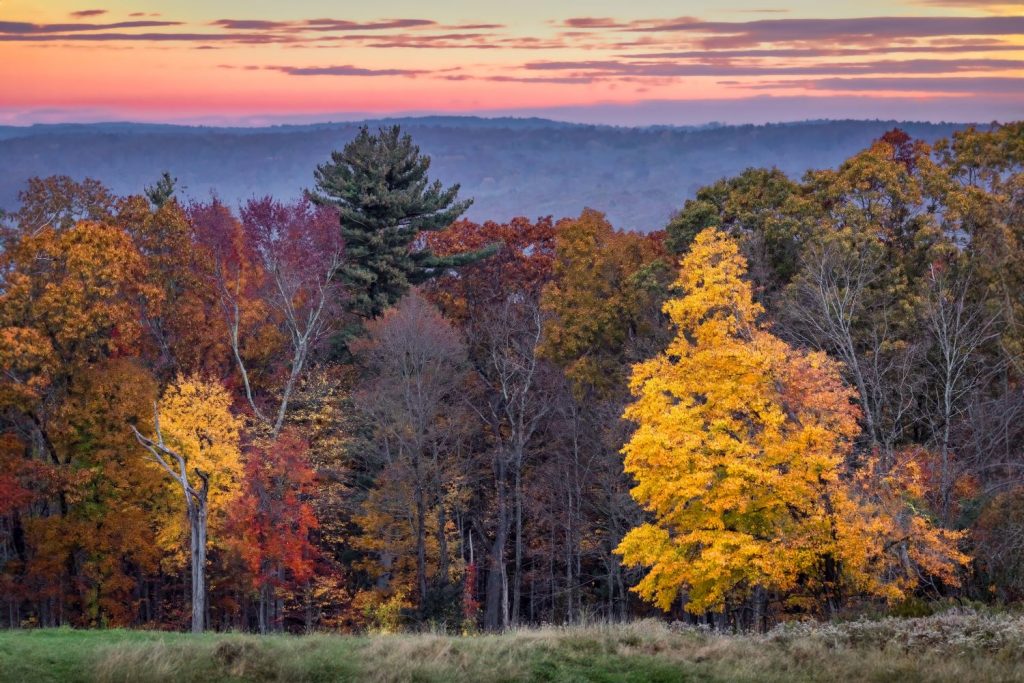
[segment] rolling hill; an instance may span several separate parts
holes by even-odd
[[[835,165],[895,125],[926,141],[947,135],[959,125],[876,121],[815,121],[770,125],[630,128],[570,124],[539,119],[456,117],[426,117],[365,122],[372,127],[399,122],[433,159],[433,174],[446,183],[461,182],[463,195],[476,198],[467,216],[476,220],[504,220],[516,215],[576,215],[586,206],[604,211],[617,227],[648,231],[662,227],[674,211],[699,187],[751,166],[775,166],[796,177],[808,169]],[[206,198],[213,191],[232,205],[253,195],[296,196],[312,184],[313,169],[355,134],[360,122],[257,128],[224,128],[124,123],[39,125],[27,127],[0,127],[0,208],[15,209],[18,192],[28,177],[57,174],[97,178],[119,193],[137,192],[167,170],[180,179],[180,195]]]

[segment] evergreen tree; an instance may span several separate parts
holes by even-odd
[[[177,178],[172,177],[169,172],[164,171],[161,176],[154,185],[146,187],[144,191],[146,196],[156,209],[161,208],[174,194]]]
[[[402,134],[399,126],[379,130],[375,135],[364,126],[355,138],[339,152],[333,152],[329,163],[318,166],[315,173],[317,192],[311,195],[316,203],[337,206],[347,257],[338,275],[349,293],[348,309],[363,319],[374,319],[399,299],[410,287],[454,267],[475,261],[493,253],[493,248],[438,257],[416,240],[421,232],[441,230],[454,222],[471,205],[472,200],[457,200],[459,184],[445,189],[439,181],[430,182],[427,176],[431,158],[421,153],[408,134]]]

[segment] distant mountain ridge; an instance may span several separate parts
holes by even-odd
[[[667,127],[631,128],[561,122],[538,118],[487,118],[463,116],[424,117],[244,128],[114,122],[89,124],[41,124],[25,127],[0,126],[0,208],[15,209],[17,194],[28,177],[58,174],[97,178],[119,193],[138,193],[166,170],[179,179],[183,198],[206,198],[212,191],[231,205],[266,193],[283,198],[297,197],[312,184],[313,169],[346,143],[364,123],[372,127],[399,123],[433,159],[432,175],[447,183],[460,182],[462,196],[476,199],[467,216],[475,220],[506,220],[516,215],[558,217],[576,215],[586,206],[606,212],[615,226],[646,231],[662,228],[674,211],[701,186],[751,166],[775,166],[796,178],[809,168],[832,167],[895,126],[930,142],[967,124],[884,121],[813,121],[764,125]]]
[[[26,126],[0,126],[0,138],[23,137],[65,132],[80,132],[87,130],[105,132],[165,132],[171,130],[188,134],[198,134],[211,131],[218,131],[242,134],[257,134],[270,131],[277,132],[298,132],[335,129],[361,125],[380,126],[397,124],[428,127],[467,128],[508,128],[512,129],[563,128],[583,125],[600,128],[612,128],[616,126],[577,124],[535,117],[422,116],[360,119],[311,123],[285,123],[262,126],[244,126],[196,125],[115,121],[88,123],[39,123]],[[688,129],[697,127],[683,126],[677,128]]]

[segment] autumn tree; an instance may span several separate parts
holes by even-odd
[[[778,169],[748,168],[738,175],[699,189],[694,198],[687,200],[682,208],[665,227],[667,247],[676,254],[684,254],[697,234],[711,226],[729,234],[739,241],[742,252],[750,264],[751,277],[765,291],[755,291],[755,296],[773,295],[787,283],[796,272],[801,243],[808,232],[813,213],[803,198],[800,186]]]
[[[543,336],[537,352],[560,367],[567,381],[565,391],[559,392],[536,469],[530,475],[528,509],[532,527],[529,535],[550,538],[549,542],[530,544],[532,566],[557,566],[559,570],[544,572],[550,577],[546,592],[567,623],[581,618],[587,596],[582,586],[592,582],[604,586],[604,608],[608,618],[624,618],[628,597],[624,572],[618,557],[611,552],[630,528],[639,523],[638,508],[628,494],[629,482],[622,470],[620,452],[624,431],[620,417],[628,392],[627,378],[630,364],[655,354],[667,341],[660,309],[672,277],[662,233],[643,235],[615,230],[601,213],[587,209],[577,218],[558,222],[552,278],[544,287],[541,302],[545,314]]]
[[[255,297],[272,316],[266,323],[274,326],[271,333],[285,340],[286,353],[280,364],[282,377],[276,390],[276,409],[266,413],[257,400],[242,353],[242,272],[238,271],[233,285],[227,278],[228,264],[222,265],[218,282],[230,332],[231,345],[248,401],[255,415],[269,428],[271,436],[279,434],[285,422],[291,397],[319,344],[334,330],[339,294],[336,279],[344,264],[344,246],[335,228],[336,213],[329,208],[314,206],[304,199],[289,206],[267,197],[249,201],[241,210],[242,244],[243,254],[259,266],[260,271],[253,274],[250,296]],[[266,335],[267,331],[256,327],[252,333],[257,336]]]
[[[38,226],[33,219],[5,235],[0,264],[0,429],[20,441],[26,464],[19,479],[36,492],[32,504],[16,521],[31,527],[21,559],[37,563],[32,578],[38,615],[43,623],[58,625],[65,596],[75,593],[89,607],[96,622],[108,618],[120,624],[126,610],[93,609],[110,595],[89,597],[71,589],[73,543],[69,526],[101,525],[117,516],[117,492],[110,489],[111,482],[125,479],[109,470],[118,456],[117,440],[96,425],[107,415],[124,409],[124,405],[86,405],[99,398],[90,390],[104,385],[101,375],[116,366],[107,362],[135,351],[141,332],[132,304],[144,289],[144,264],[128,235],[115,227],[87,220],[65,226],[59,219],[66,204],[45,202],[47,214],[59,223]],[[97,508],[81,498],[88,490],[99,495]],[[94,579],[82,577],[79,587],[95,588]],[[79,424],[72,441],[66,438],[72,424]],[[104,560],[116,562],[117,547]],[[129,381],[149,382],[144,373]]]
[[[390,491],[398,493],[404,490],[410,493],[416,571],[415,592],[421,618],[426,615],[433,594],[443,595],[450,584],[450,553],[447,535],[452,496],[460,484],[456,464],[459,443],[466,430],[464,424],[469,418],[462,400],[469,368],[464,344],[459,334],[425,298],[413,291],[380,318],[368,324],[366,337],[353,347],[368,372],[368,380],[357,396],[357,404],[373,430],[373,446],[380,468],[389,470]],[[436,557],[434,575],[428,577],[428,527],[434,527]],[[395,480],[405,480],[398,486]]]
[[[161,478],[140,466],[131,436],[124,428],[125,419],[145,420],[157,387],[147,371],[128,358],[104,360],[78,369],[74,382],[47,415],[45,433],[52,449],[46,459],[34,452],[33,443],[11,431],[0,437],[0,448],[7,494],[4,513],[16,540],[14,561],[5,568],[20,589],[15,598],[18,612],[26,600],[41,623],[69,623],[79,626],[124,626],[155,619],[153,594],[147,594],[145,580],[155,575],[161,555],[154,538],[164,497]],[[3,415],[14,422],[15,416],[7,408]]]
[[[43,624],[129,624],[140,617],[128,601],[134,584],[129,575],[153,569],[152,543],[146,543],[152,519],[125,500],[124,488],[137,487],[141,496],[154,492],[144,476],[127,475],[122,422],[154,387],[146,371],[120,358],[135,353],[141,334],[132,303],[146,292],[144,263],[130,237],[109,222],[116,199],[97,181],[76,182],[64,176],[30,180],[13,223],[0,231],[0,433],[8,459],[5,479],[12,488],[12,507],[4,524],[16,542],[17,561],[6,567],[19,585],[17,613],[26,599],[30,616]]]
[[[94,626],[128,626],[139,621],[154,622],[160,609],[150,581],[157,574],[162,553],[156,537],[171,499],[160,474],[144,466],[132,435],[124,426],[127,420],[148,425],[158,388],[151,374],[134,359],[118,357],[79,371],[50,427],[54,448],[68,465],[58,469],[72,486],[68,489],[69,508],[64,516],[42,516],[26,520],[30,535],[37,538],[51,536],[52,543],[34,548],[36,554],[26,567],[28,573],[46,573],[45,565],[59,558],[74,568],[69,584],[69,606],[80,612],[72,619],[76,624]]]
[[[240,421],[230,413],[231,397],[221,385],[196,377],[180,378],[164,392],[158,406],[154,406],[152,436],[146,436],[133,424],[131,429],[137,440],[151,456],[152,463],[164,470],[180,490],[186,518],[191,570],[191,631],[198,634],[206,629],[206,567],[208,534],[211,511],[215,518],[215,526],[222,527],[229,501],[236,495],[242,469],[239,450]],[[171,525],[167,536],[172,540],[179,536]]]
[[[215,197],[204,203],[193,202],[187,208],[187,215],[198,247],[209,265],[199,271],[203,287],[212,293],[215,315],[220,324],[216,328],[223,332],[229,363],[240,376],[246,400],[251,396],[250,410],[254,404],[260,411],[252,410],[257,423],[267,425],[261,407],[268,394],[272,397],[277,384],[275,361],[288,344],[274,311],[260,293],[273,293],[272,287],[247,241],[241,222],[232,210]]]
[[[285,615],[283,590],[301,594],[303,586],[313,576],[317,554],[309,535],[318,524],[310,501],[315,494],[315,473],[308,460],[308,443],[293,429],[287,429],[274,438],[258,442],[246,453],[242,491],[232,508],[230,528],[234,537],[234,544],[246,563],[258,596],[257,622],[260,633],[281,629]]]
[[[944,201],[948,230],[962,240],[967,239],[964,250],[977,283],[991,289],[988,305],[996,304],[1003,321],[1000,344],[1018,374],[1024,368],[1020,329],[1024,311],[1020,293],[1024,290],[1024,271],[1021,267],[1021,249],[1024,244],[1024,146],[1020,141],[1024,132],[1024,126],[1017,122],[981,130],[971,127],[955,132],[950,140],[941,140],[936,143],[937,154],[954,184]]]
[[[350,296],[346,308],[364,320],[375,318],[402,296],[408,288],[455,266],[478,260],[492,252],[486,250],[437,255],[417,241],[422,233],[435,232],[453,223],[471,204],[473,200],[457,200],[459,185],[444,188],[440,181],[429,182],[430,156],[422,155],[408,134],[402,134],[398,125],[371,134],[366,126],[340,151],[332,152],[330,161],[315,169],[316,191],[312,196],[316,204],[333,206],[338,210],[341,234],[346,248],[346,261],[337,275]]]
[[[88,178],[80,181],[62,175],[43,178],[35,177],[28,179],[25,189],[18,194],[19,208],[12,216],[21,234],[32,234],[45,227],[60,231],[70,228],[80,221],[109,222],[114,213],[116,198],[110,190],[97,180]]]
[[[545,322],[541,353],[562,365],[568,378],[580,388],[590,387],[600,393],[624,386],[626,359],[637,361],[651,350],[642,348],[642,340],[652,339],[661,327],[658,312],[659,298],[665,295],[671,274],[659,234],[650,237],[615,231],[600,212],[587,209],[577,219],[561,221],[557,229],[552,281],[545,286],[541,305],[549,317]]]
[[[877,538],[895,533],[885,530],[893,520],[859,502],[840,476],[859,430],[851,392],[842,385],[839,366],[822,353],[797,351],[769,333],[758,319],[764,309],[754,302],[750,284],[742,279],[747,268],[735,242],[713,228],[700,233],[683,261],[677,286],[683,295],[664,304],[678,334],[665,353],[635,366],[631,385],[637,400],[625,412],[639,426],[623,450],[626,470],[638,480],[632,494],[655,519],[629,532],[618,549],[627,563],[651,567],[635,590],[666,610],[683,589],[689,612],[722,611],[728,603],[752,598],[758,612],[766,591],[785,597],[792,606],[826,602],[835,606],[844,590],[862,590],[896,600],[915,584],[916,575],[892,578]],[[953,547],[936,565],[948,580],[962,558]]]
[[[759,172],[746,172],[698,191],[670,227],[670,238],[681,239],[708,225],[718,226],[740,241],[742,253],[749,258],[756,298],[765,305],[775,333],[789,342],[827,352],[841,361],[844,378],[857,390],[864,430],[858,440],[856,474],[873,471],[873,498],[898,504],[886,492],[892,485],[922,492],[913,505],[938,517],[951,530],[982,523],[973,537],[993,549],[988,505],[1004,508],[1001,498],[1021,485],[1016,444],[1022,405],[1018,390],[1023,365],[1019,329],[1022,284],[1021,227],[1024,223],[1024,156],[1020,123],[963,128],[932,147],[896,128],[834,169],[809,171],[800,182],[773,180]],[[788,275],[761,257],[756,237],[762,226],[795,226],[794,239],[784,240]],[[994,577],[1013,575],[990,562]],[[1013,557],[1001,546],[992,557]],[[973,590],[989,590],[979,578]]]
[[[351,628],[362,622],[352,605],[353,593],[358,590],[360,574],[354,570],[353,559],[360,551],[354,547],[360,538],[357,517],[362,513],[360,490],[372,482],[356,465],[363,443],[357,438],[362,432],[363,424],[352,398],[353,388],[359,378],[355,366],[326,364],[317,365],[306,373],[293,396],[289,410],[289,428],[309,444],[301,459],[314,474],[312,492],[307,501],[316,521],[309,534],[316,560],[313,575],[308,578],[302,598],[305,627],[307,632],[319,628]]]
[[[157,207],[141,195],[119,199],[114,224],[122,228],[132,239],[146,266],[144,282],[146,287],[136,299],[138,314],[143,331],[139,354],[162,382],[169,382],[179,373],[205,372],[223,374],[230,366],[230,352],[227,342],[226,324],[219,308],[216,290],[209,286],[214,265],[211,254],[197,238],[196,230],[185,209],[172,196]]]
[[[19,234],[4,243],[0,304],[0,327],[6,342],[0,349],[0,365],[4,366],[6,399],[19,403],[39,430],[44,428],[42,415],[30,405],[37,402],[41,408],[55,403],[51,396],[63,392],[75,371],[95,361],[131,350],[141,332],[132,304],[143,286],[144,263],[128,235],[106,224],[85,221],[60,231],[49,225]]]

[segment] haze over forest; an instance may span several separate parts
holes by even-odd
[[[615,227],[645,231],[660,229],[698,188],[750,167],[777,167],[796,180],[808,169],[833,167],[896,126],[927,142],[946,136],[964,125],[881,121],[813,121],[755,126],[652,127],[634,128],[572,124],[534,118],[425,117],[366,121],[371,130],[397,120],[432,160],[431,175],[446,183],[462,183],[461,195],[475,200],[466,217],[475,220],[506,220],[515,216],[575,216],[586,206],[605,212]],[[37,125],[26,127],[0,127],[0,208],[15,210],[19,191],[29,177],[63,174],[79,179],[92,176],[120,194],[138,193],[166,170],[179,179],[178,193],[182,198],[207,199],[212,191],[232,207],[254,196],[271,195],[282,200],[296,197],[313,184],[312,169],[327,160],[329,150],[342,148],[364,123],[348,122],[257,128],[230,128],[118,123]]]

